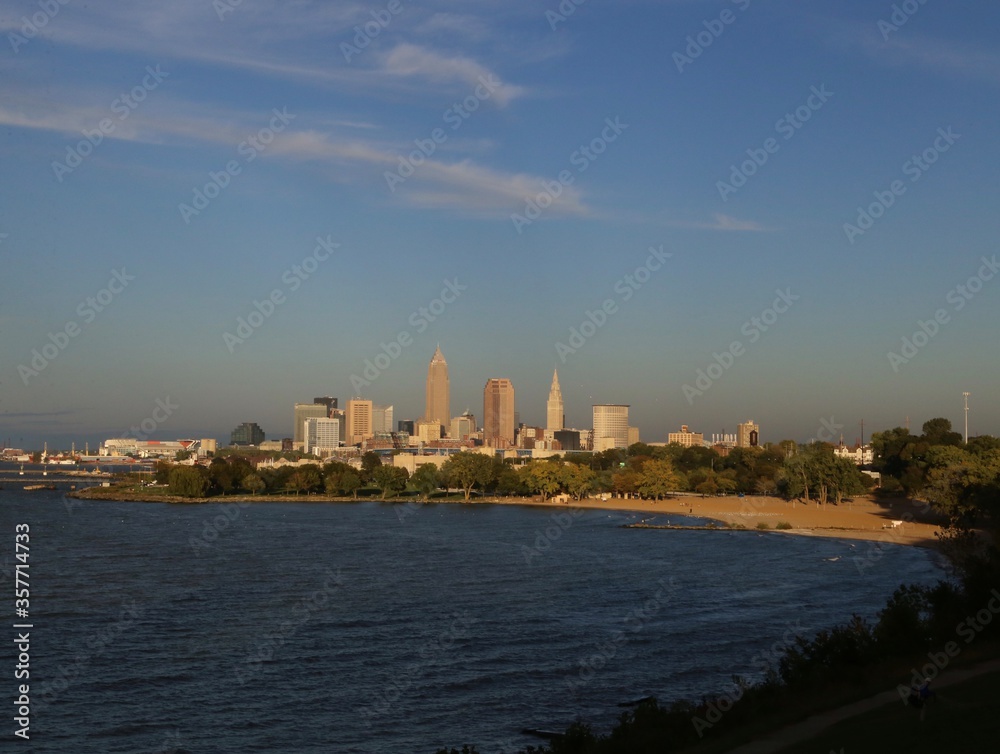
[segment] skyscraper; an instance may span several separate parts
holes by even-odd
[[[450,408],[450,389],[447,363],[438,344],[438,346],[429,364],[426,386],[426,408],[423,420],[428,421],[435,421],[443,427],[442,432],[447,432],[451,421]]]
[[[594,451],[603,450],[614,447],[623,448],[628,447],[628,439],[629,421],[628,417],[629,405],[623,404],[593,405],[593,433]]]
[[[475,417],[467,411],[462,415],[451,420],[451,438],[457,440],[465,440],[470,435],[474,434],[477,430]]]
[[[485,444],[494,447],[507,447],[513,445],[515,438],[515,402],[514,389],[510,380],[505,378],[492,378],[487,381],[484,391],[483,434]]]
[[[304,420],[308,418],[328,418],[330,410],[327,405],[320,403],[294,403],[294,410],[293,433],[293,441],[295,444],[304,442]]]
[[[558,378],[557,370],[554,370],[553,378],[549,396],[547,403],[547,414],[546,429],[553,431],[558,431],[564,429],[564,405]]]
[[[326,455],[339,448],[340,434],[340,421],[336,418],[309,418],[304,421],[305,447],[305,452],[320,455]]]
[[[759,431],[759,427],[752,419],[737,425],[737,438],[736,443],[737,447],[755,447],[758,445]]]
[[[373,414],[372,431],[375,433],[390,433],[394,431],[393,420],[394,406],[390,405],[373,405]]]
[[[245,422],[232,431],[231,436],[230,444],[236,446],[259,446],[265,439],[265,432],[259,427],[257,423]]]
[[[347,402],[346,415],[346,424],[345,443],[352,445],[360,444],[365,440],[373,437],[373,404],[372,400],[351,399]]]

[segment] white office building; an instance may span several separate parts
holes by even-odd
[[[306,452],[321,456],[328,455],[340,447],[340,421],[335,418],[306,418],[304,422],[305,435],[304,439]]]

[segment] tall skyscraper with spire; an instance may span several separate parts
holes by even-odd
[[[563,429],[565,417],[564,410],[564,405],[558,378],[557,368],[554,373],[547,404],[547,415],[546,430],[558,431]]]
[[[424,420],[436,422],[442,426],[442,434],[447,434],[450,428],[451,419],[450,412],[450,388],[447,364],[439,344],[429,364],[426,388],[426,407]]]

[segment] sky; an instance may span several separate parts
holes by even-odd
[[[568,426],[590,428],[594,403],[627,403],[643,441],[663,441],[683,423],[707,436],[758,421],[762,441],[859,438],[872,432],[943,416],[963,431],[963,392],[969,392],[969,434],[1000,434],[996,393],[1000,289],[996,176],[1000,152],[1000,8],[993,2],[689,0],[271,2],[263,0],[136,2],[126,12],[113,0],[2,0],[0,21],[0,444],[57,448],[126,434],[144,439],[227,438],[237,424],[255,420],[272,440],[292,435],[292,404],[325,395],[394,404],[396,420],[421,416],[428,363],[439,343],[449,364],[452,412],[482,414],[482,388],[492,376],[512,379],[521,421],[541,426],[553,368],[559,369]]]

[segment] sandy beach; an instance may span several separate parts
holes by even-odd
[[[876,501],[869,497],[860,497],[838,506],[830,503],[820,507],[816,502],[787,501],[779,498],[758,496],[740,498],[736,496],[706,497],[691,496],[658,501],[612,498],[605,500],[592,498],[568,503],[510,500],[512,504],[532,504],[556,508],[575,507],[660,514],[685,514],[754,529],[765,522],[772,531],[779,522],[788,523],[793,528],[781,531],[787,534],[879,541],[884,543],[935,548],[939,544],[935,534],[941,530],[938,525],[916,522],[921,506],[908,500]],[[902,522],[894,526],[893,521]]]

